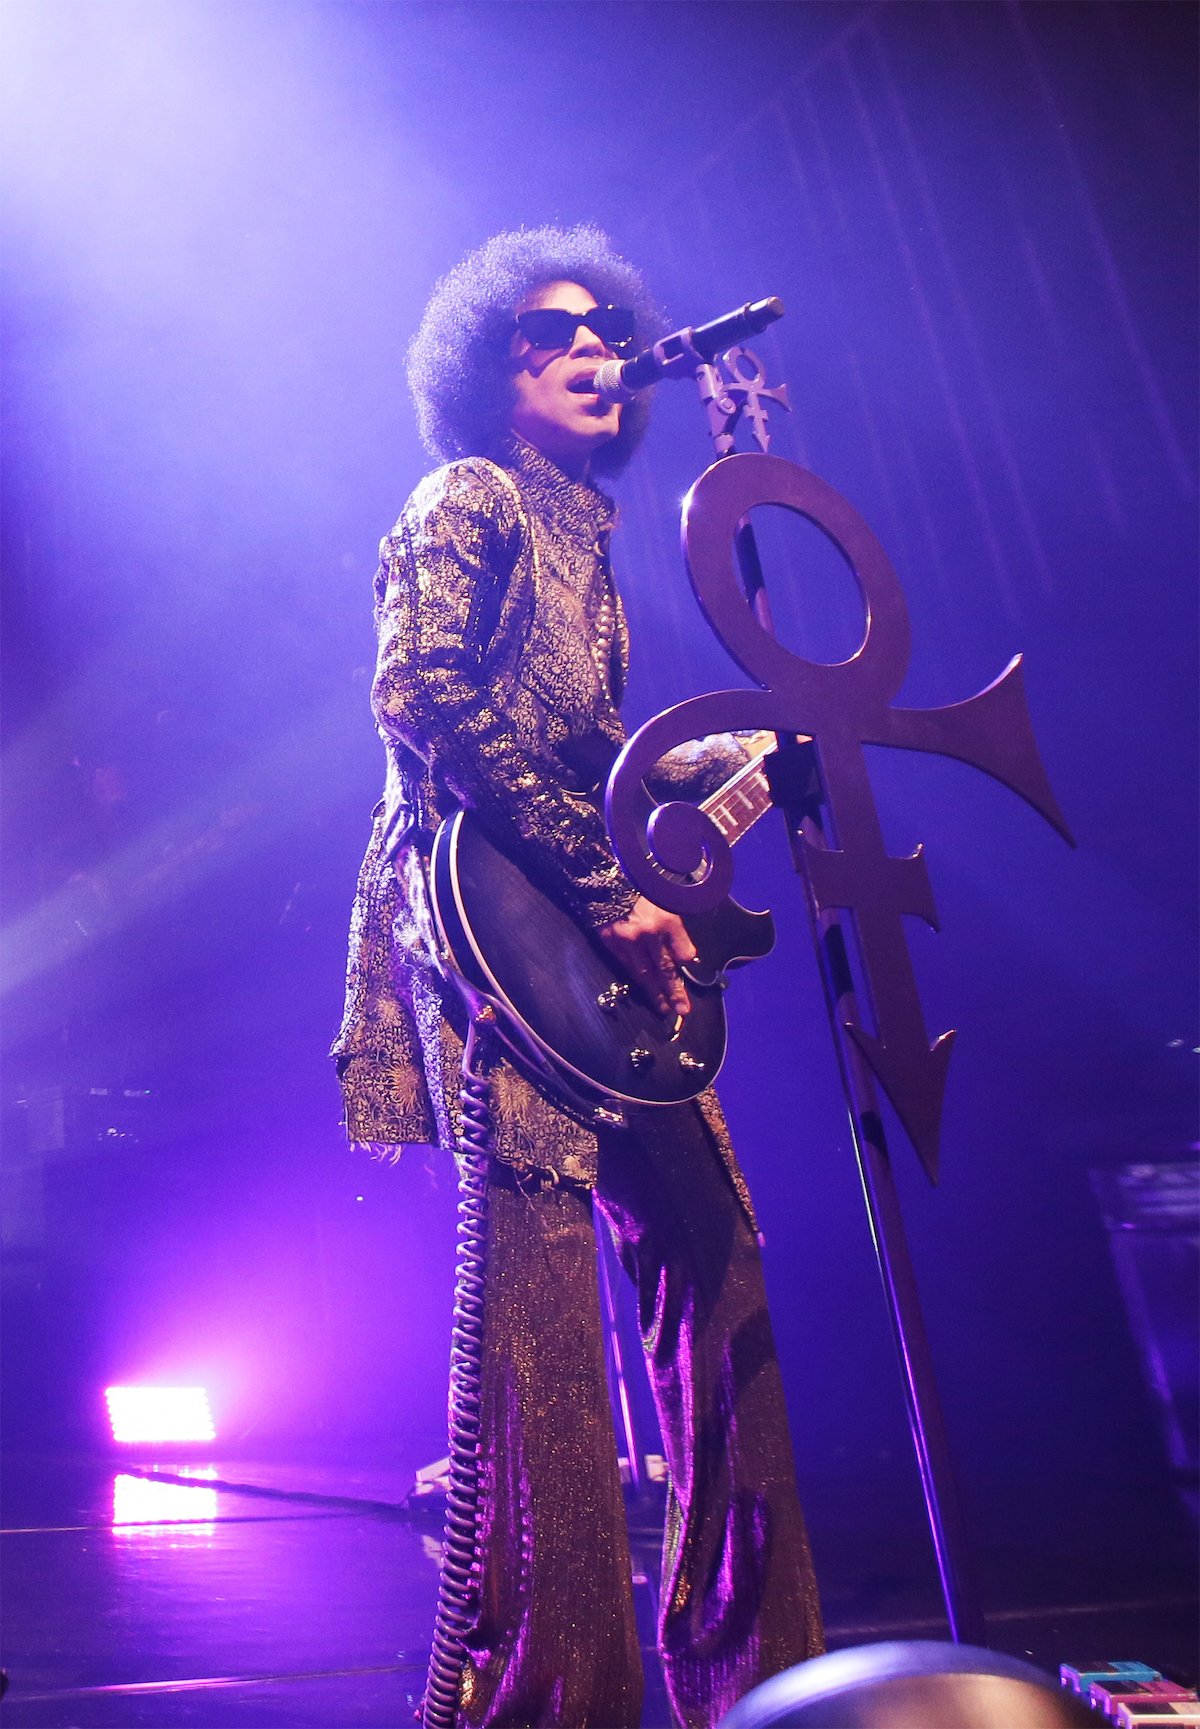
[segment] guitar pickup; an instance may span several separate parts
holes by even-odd
[[[703,1060],[692,1053],[685,1050],[680,1052],[678,1060],[680,1067],[686,1070],[695,1072],[704,1070],[707,1066]]]
[[[629,996],[631,988],[630,983],[620,982],[614,982],[599,993],[596,999],[598,1007],[606,1013],[613,1013],[620,1001]]]

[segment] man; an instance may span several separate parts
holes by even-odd
[[[454,1146],[465,1013],[431,910],[427,865],[437,823],[465,805],[530,878],[603,941],[662,1014],[688,1012],[680,966],[695,952],[680,921],[638,896],[615,864],[601,813],[603,785],[624,737],[618,711],[627,665],[626,623],[607,557],[614,507],[592,478],[622,468],[641,434],[645,409],[606,404],[588,387],[599,362],[661,331],[641,279],[593,228],[502,233],[472,254],[436,288],[410,352],[409,377],[426,443],[447,464],[420,483],[383,547],[375,594],[380,653],[372,697],[389,769],[355,903],[345,1020],[335,1046],[351,1137],[395,1154],[408,1141]],[[593,1197],[636,1284],[642,1332],[670,1475],[658,1638],[672,1707],[685,1729],[708,1729],[750,1686],[822,1649],[818,1612],[749,1198],[713,1094],[685,1107],[632,1109],[624,1129],[585,1126],[505,1059],[489,1075],[492,1121],[483,1330],[477,1597],[458,1696],[460,1723],[633,1729],[640,1721],[642,1679],[596,1287]],[[736,746],[710,742],[662,766],[667,781],[701,797],[739,764]]]

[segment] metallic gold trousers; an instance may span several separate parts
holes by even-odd
[[[697,1107],[635,1111],[629,1129],[603,1134],[596,1197],[637,1290],[640,1324],[670,1475],[658,1637],[672,1709],[685,1729],[709,1729],[751,1686],[823,1649],[817,1593],[794,1477],[792,1452],[755,1236]],[[607,1384],[598,1294],[591,1194],[565,1185],[524,1194],[508,1179],[491,1185],[484,1343],[480,1612],[460,1695],[462,1723],[472,1729],[553,1725],[561,1729],[637,1729],[644,1682],[632,1603],[631,1565]]]

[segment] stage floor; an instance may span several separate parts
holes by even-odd
[[[412,1469],[255,1460],[48,1459],[15,1455],[4,1466],[3,1663],[10,1682],[2,1711],[6,1729],[89,1729],[100,1725],[131,1729],[235,1729],[255,1725],[400,1729],[411,1721],[423,1683],[436,1586],[438,1520],[415,1516],[403,1505],[413,1483]],[[1084,1657],[1141,1658],[1194,1685],[1196,1604],[1175,1564],[1155,1578],[1142,1564],[1110,1574],[1105,1589],[1068,1591],[1067,1576],[1029,1556],[1001,1595],[994,1553],[989,1559],[989,1631],[993,1646],[1047,1666]],[[914,1587],[904,1563],[904,1537],[890,1534],[869,1579],[839,1580],[835,1563],[823,1577],[831,1646],[947,1635],[927,1582]],[[651,1540],[636,1545],[637,1597],[647,1642],[653,1617]],[[669,1719],[653,1649],[647,1652],[646,1729],[665,1729]]]

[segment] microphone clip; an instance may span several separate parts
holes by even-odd
[[[624,404],[633,402],[644,389],[664,379],[696,376],[708,363],[707,357],[695,346],[693,327],[687,327],[659,341],[630,364],[616,360],[603,363],[595,375],[594,386],[606,401]]]
[[[757,302],[749,302],[732,312],[697,327],[685,327],[662,338],[650,348],[630,359],[604,361],[594,375],[593,387],[603,399],[616,403],[632,402],[639,391],[666,378],[697,377],[702,370],[746,338],[759,332],[784,315],[784,305],[778,297],[769,297]]]

